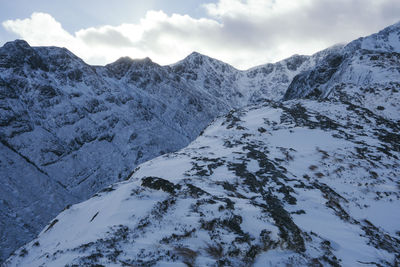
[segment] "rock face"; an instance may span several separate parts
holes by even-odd
[[[292,264],[297,265],[355,265],[363,262],[390,265],[398,264],[399,239],[397,226],[399,202],[399,114],[400,77],[398,40],[400,24],[396,24],[376,34],[357,40],[345,46],[335,46],[311,56],[295,56],[277,63],[240,71],[220,61],[195,53],[171,66],[159,66],[149,59],[133,60],[126,57],[104,67],[89,66],[65,49],[50,47],[31,47],[24,41],[10,42],[0,49],[0,108],[1,168],[0,245],[3,259],[15,248],[35,236],[65,205],[85,199],[113,182],[130,179],[103,189],[88,201],[70,207],[50,222],[36,239],[17,251],[5,264],[12,265],[150,265],[169,262],[202,265]],[[233,108],[248,107],[234,111],[214,121],[198,139],[179,152],[171,153],[187,145],[215,118]],[[141,165],[135,173],[131,173],[137,165],[164,153],[166,154]],[[287,100],[301,98],[307,99],[278,102],[283,97]]]

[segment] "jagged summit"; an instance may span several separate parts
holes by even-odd
[[[62,48],[53,46],[43,46],[33,47],[23,40],[15,40],[7,43],[2,47],[0,47],[0,56],[2,59],[0,65],[6,68],[23,68],[27,64],[32,70],[55,71],[67,71],[67,68],[73,69],[88,68],[90,66],[66,48]]]
[[[235,69],[234,67],[229,64],[217,59],[208,56],[195,51],[194,51],[187,56],[183,59],[175,63],[170,65],[172,67],[184,65],[189,65],[192,67],[197,67],[195,68],[201,67],[205,65],[212,66],[216,66],[223,65],[230,69]]]
[[[121,57],[116,61],[112,63],[106,65],[105,68],[112,72],[114,76],[120,79],[125,76],[129,75],[129,73],[133,71],[146,70],[153,69],[158,67],[160,66],[156,63],[155,63],[148,57],[141,59],[133,59],[129,57]]]
[[[194,51],[192,52],[182,60],[187,61],[189,61],[196,60],[200,58],[205,58],[215,60],[217,59],[214,59],[206,55],[200,53],[196,51]]]
[[[149,57],[144,57],[146,58],[138,59],[134,59],[132,63],[133,63],[134,66],[160,66],[160,65],[152,61]]]
[[[127,56],[126,56],[118,59],[114,62],[106,65],[107,68],[107,66],[118,65],[124,65],[141,64],[156,64],[148,57],[147,57],[140,59],[133,59]]]
[[[25,41],[25,40],[17,39],[13,41],[6,42],[3,47],[6,49],[14,48],[18,48],[27,49],[32,47]]]
[[[19,39],[15,39],[17,40],[7,42],[1,47],[0,48],[0,53],[12,55],[18,51],[19,51],[19,53],[23,52],[28,53],[33,51],[37,53],[39,53],[43,52],[47,55],[52,54],[50,53],[60,54],[58,55],[67,54],[75,58],[76,59],[80,59],[65,47],[47,46],[30,46],[28,42],[24,40]],[[24,54],[19,54],[22,55]]]
[[[135,60],[130,57],[126,56],[125,57],[121,57],[114,62],[107,65],[120,64],[130,64]]]
[[[22,40],[16,40],[11,42],[7,42],[4,46],[0,48],[0,59],[1,57],[0,67],[8,68],[19,67],[24,66],[22,65],[27,64],[31,69],[35,70],[37,69],[48,70],[48,68],[40,56],[26,41]]]

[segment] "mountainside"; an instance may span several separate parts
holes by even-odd
[[[197,136],[215,117],[228,111],[267,98],[280,99],[295,74],[314,64],[314,57],[296,56],[278,63],[257,67],[247,71],[240,71],[220,61],[195,53],[172,66],[160,66],[149,59],[135,60],[124,58],[106,66],[89,66],[66,49],[54,47],[31,47],[24,41],[18,40],[4,45],[0,50],[0,137],[2,154],[0,182],[3,186],[0,191],[0,262],[6,258],[12,251],[33,238],[46,223],[66,206],[86,199],[109,184],[125,179],[138,164],[162,154],[177,150],[185,146]],[[54,202],[48,199],[54,195]]]
[[[56,217],[42,232],[39,237],[20,249],[6,262],[6,266],[167,266],[250,266],[363,266],[367,264],[379,266],[398,266],[399,262],[400,242],[399,214],[400,201],[399,124],[353,104],[335,101],[295,100],[282,103],[269,102],[232,112],[214,121],[201,136],[184,149],[157,158],[141,165],[129,180],[108,187],[89,200],[71,207]]]
[[[342,45],[335,46],[310,56],[295,56],[277,63],[259,66],[242,72],[220,61],[195,53],[171,66],[160,66],[149,59],[135,60],[124,58],[106,66],[89,66],[65,49],[53,47],[31,47],[24,41],[9,42],[0,49],[0,126],[1,154],[0,225],[0,262],[14,249],[34,237],[66,204],[79,202],[115,181],[130,180],[105,188],[88,201],[68,207],[42,231],[38,238],[17,251],[5,265],[75,265],[102,264],[107,266],[164,264],[168,262],[201,265],[258,265],[273,264],[353,266],[366,264],[399,265],[399,230],[397,226],[399,205],[400,79],[400,22],[376,34]],[[219,118],[195,141],[179,152],[171,153],[187,145],[216,117],[236,108],[240,109]],[[132,171],[139,164],[162,154],[166,154],[144,164],[132,175]]]
[[[309,98],[313,99],[324,98],[335,99],[339,98],[364,107],[372,111],[385,117],[389,117],[393,119],[400,120],[400,96],[397,91],[400,86],[400,22],[399,22],[373,35],[355,40],[342,48],[331,53],[312,68],[296,76],[293,80],[285,94],[284,100],[300,98]],[[384,108],[378,100],[392,103]]]

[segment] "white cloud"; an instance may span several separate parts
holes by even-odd
[[[259,64],[276,61],[294,54],[310,54],[339,42],[346,42],[361,36],[369,34],[398,21],[400,12],[400,2],[396,0],[298,0],[294,1],[282,0],[220,0],[216,3],[203,5],[209,17],[198,19],[185,15],[174,14],[169,16],[162,11],[150,11],[136,24],[126,24],[82,29],[72,34],[67,32],[50,14],[35,13],[29,18],[22,20],[10,20],[3,22],[3,26],[8,30],[17,34],[32,45],[54,45],[66,47],[89,63],[96,64],[106,64],[122,56],[129,56],[133,58],[150,57],[161,65],[176,62],[194,50],[230,63],[239,68],[246,68]]]
[[[26,19],[20,20],[21,19],[14,20],[10,20],[3,22],[3,26],[8,30],[16,33],[21,36],[30,40],[35,44],[40,43],[53,43],[57,45],[70,42],[74,39],[71,35],[62,28],[61,24],[54,19],[51,15],[43,13],[33,13],[31,17]]]

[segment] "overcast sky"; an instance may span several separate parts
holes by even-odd
[[[50,45],[66,47],[90,64],[106,64],[114,61],[122,56],[137,58],[149,57],[160,65],[173,63],[196,51],[229,63],[240,69],[244,69],[257,65],[280,60],[295,54],[311,54],[337,43],[348,42],[361,36],[368,35],[396,22],[400,21],[400,0],[394,0],[166,0],[45,0],[0,0],[0,45],[17,38],[24,39],[33,46]]]

